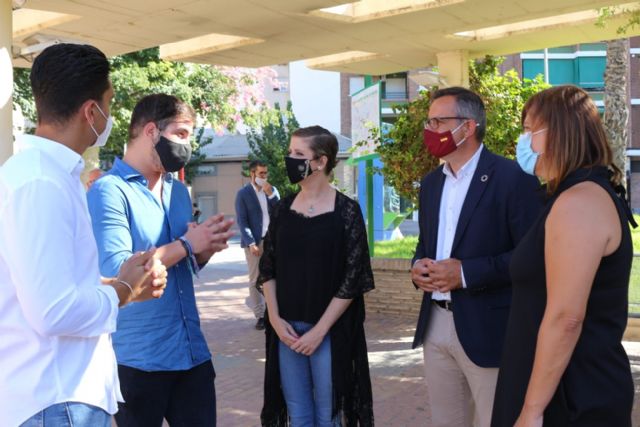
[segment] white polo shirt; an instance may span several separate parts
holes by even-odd
[[[99,407],[112,414],[117,411],[117,401],[121,400],[116,361],[109,334],[115,330],[119,301],[114,288],[100,284],[96,243],[92,232],[85,193],[79,177],[84,165],[80,155],[60,143],[26,134],[21,141],[21,151],[9,159],[0,169],[0,426],[17,426],[38,412],[56,403],[75,401]]]

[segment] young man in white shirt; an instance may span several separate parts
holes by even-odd
[[[110,107],[113,91],[109,78],[109,64],[104,54],[94,47],[86,45],[58,44],[45,49],[35,60],[31,72],[31,82],[38,115],[38,124],[34,135],[25,135],[21,142],[20,150],[0,168],[0,351],[0,426],[75,426],[108,427],[121,399],[115,358],[110,337],[115,328],[119,307],[131,302],[161,297],[166,283],[166,268],[153,257],[155,250],[133,255],[121,268],[117,278],[101,279],[98,268],[98,255],[80,174],[84,167],[81,155],[88,147],[105,145],[111,126]]]

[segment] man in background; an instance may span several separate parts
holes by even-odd
[[[103,171],[99,168],[95,168],[89,172],[86,184],[86,187],[87,191],[88,191],[96,180],[97,180],[103,175]]]
[[[268,229],[271,210],[279,200],[279,192],[268,181],[268,169],[267,164],[259,160],[253,160],[249,166],[251,182],[246,185],[237,192],[235,203],[236,216],[241,235],[241,246],[244,250],[249,272],[249,295],[245,302],[252,311],[257,320],[255,328],[259,330],[264,329],[264,320],[265,304],[264,299],[256,287],[256,282],[258,275],[260,258],[263,252],[263,239]]]

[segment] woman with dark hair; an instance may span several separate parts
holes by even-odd
[[[632,256],[632,245],[628,222],[635,224],[625,201],[620,171],[615,165],[596,106],[586,92],[574,86],[559,86],[537,93],[526,104],[521,117],[525,133],[518,140],[517,159],[524,171],[536,175],[547,183],[548,202],[541,215],[514,251],[510,265],[513,287],[513,298],[491,422],[493,427],[532,426],[630,426],[634,389],[628,358],[621,344],[628,316],[627,296]]]
[[[363,323],[365,315],[363,294],[374,288],[364,221],[357,203],[330,186],[330,174],[336,164],[338,144],[334,135],[320,126],[297,129],[292,135],[288,155],[285,161],[290,182],[300,184],[301,191],[283,199],[274,210],[266,237],[257,285],[264,293],[267,306],[266,325],[266,360],[263,409],[261,417],[263,426],[373,426],[372,396]]]

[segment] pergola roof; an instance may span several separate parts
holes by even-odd
[[[27,0],[22,9],[13,11],[14,66],[28,66],[33,53],[55,40],[91,43],[112,56],[159,45],[162,58],[173,60],[237,66],[256,67],[306,59],[311,68],[363,74],[384,74],[435,65],[438,52],[466,50],[472,58],[492,54],[506,54],[534,49],[617,38],[616,29],[625,19],[620,17],[610,21],[606,29],[595,26],[598,8],[625,3],[620,1],[561,0],[365,0],[345,4],[343,0]],[[632,30],[628,35],[640,34],[640,30]],[[636,2],[626,7],[638,7]]]

